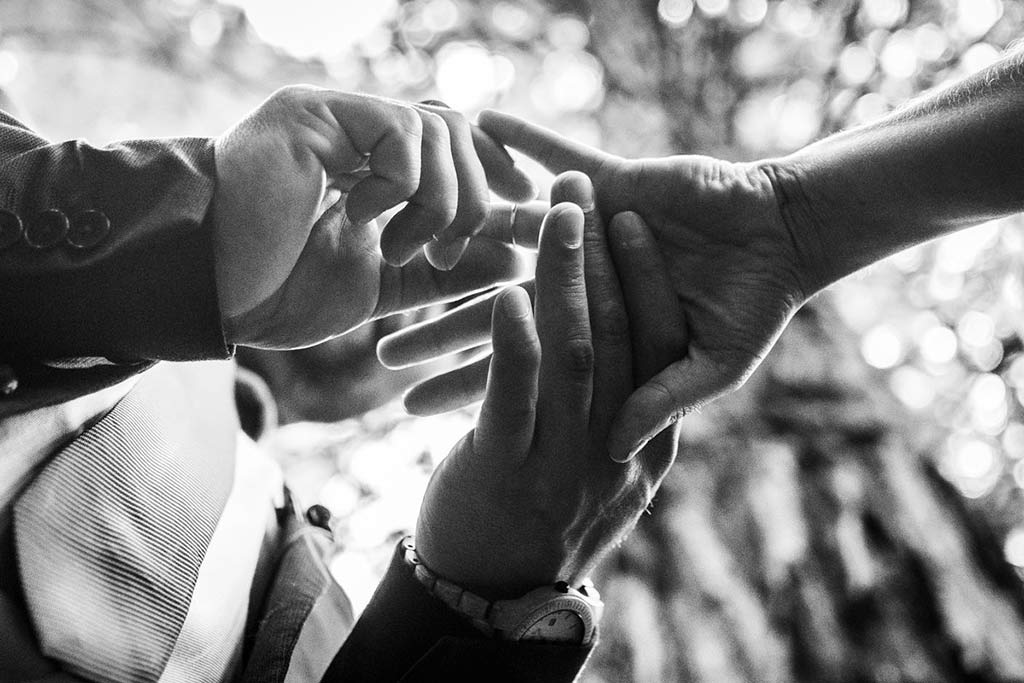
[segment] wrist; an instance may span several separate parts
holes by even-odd
[[[552,584],[559,579],[556,572],[548,572],[540,569],[539,563],[530,563],[528,568],[520,569],[517,560],[526,551],[503,553],[486,550],[482,544],[465,541],[464,552],[438,552],[438,546],[430,542],[427,535],[422,536],[417,532],[417,550],[424,564],[439,575],[475,594],[492,601],[516,598],[539,585]]]
[[[534,587],[507,599],[494,599],[477,594],[439,574],[425,564],[419,554],[413,537],[407,537],[401,542],[405,561],[416,579],[427,592],[474,625],[481,633],[499,639],[517,641],[534,641],[589,646],[596,640],[598,625],[604,609],[599,593],[588,579],[574,587],[564,580]]]
[[[771,189],[771,196],[766,209],[769,222],[777,227],[792,248],[794,256],[793,272],[804,300],[809,298],[846,274],[827,248],[830,242],[826,234],[828,228],[826,221],[805,189],[805,169],[792,158],[760,160],[752,165],[754,171],[767,181]]]

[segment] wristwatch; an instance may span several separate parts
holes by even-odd
[[[604,606],[595,587],[588,581],[575,589],[563,581],[537,588],[516,599],[489,601],[437,575],[423,564],[416,551],[413,536],[408,536],[402,541],[406,564],[411,566],[417,579],[429,593],[442,601],[450,608],[467,618],[485,634],[505,640],[522,641],[538,641],[589,646],[594,640]]]

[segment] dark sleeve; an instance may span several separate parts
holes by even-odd
[[[224,341],[215,286],[211,232],[207,217],[213,193],[215,172],[212,140],[201,138],[129,141],[98,149],[81,140],[52,144],[0,111],[0,361],[100,356],[119,362],[150,360],[185,360],[230,357],[231,350]]]
[[[573,681],[582,668],[593,648],[552,644],[501,641],[484,636],[461,617],[427,592],[404,561],[400,543],[384,578],[324,678],[325,682],[374,681],[421,681],[468,680],[491,681]]]

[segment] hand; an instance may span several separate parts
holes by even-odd
[[[662,316],[663,307],[674,305],[674,297],[656,291],[648,298],[633,275],[623,272],[624,297],[621,293],[598,214],[591,210],[586,216],[576,205],[563,203],[551,208],[543,227],[537,267],[536,324],[526,293],[517,286],[498,295],[493,314],[493,353],[486,393],[477,428],[463,439],[439,467],[428,486],[417,525],[417,547],[425,565],[438,574],[490,599],[510,598],[555,580],[582,581],[606,551],[620,540],[646,508],[677,453],[674,429],[664,432],[630,463],[616,464],[608,458],[605,444],[609,420],[634,388],[674,358],[685,342],[682,329]],[[552,197],[594,206],[589,180],[580,174],[566,175],[555,186]],[[653,244],[637,218],[617,219],[618,234]]]
[[[771,180],[759,165],[735,164],[703,156],[676,156],[658,159],[627,160],[575,143],[551,132],[503,114],[484,111],[478,125],[496,140],[534,157],[553,172],[576,168],[592,177],[603,216],[634,210],[652,229],[658,247],[649,254],[654,269],[664,260],[676,305],[665,315],[677,315],[687,331],[690,343],[674,362],[634,393],[614,420],[609,447],[613,459],[626,460],[648,439],[687,412],[742,385],[766,355],[786,324],[811,293],[803,278],[806,270],[782,219]],[[383,342],[378,351],[385,363],[418,360],[445,351],[436,339],[476,334],[482,313],[491,303],[483,300],[475,313],[463,311],[427,334],[422,328]],[[469,370],[453,377],[464,384],[472,379]],[[528,230],[527,226],[518,226],[517,235]]]
[[[390,265],[404,265],[413,260],[422,245],[437,237],[426,253],[433,266],[451,269],[468,247],[469,237],[483,227],[488,211],[487,179],[498,193],[522,199],[532,195],[532,187],[503,151],[454,112],[436,105],[414,106],[373,97],[295,85],[279,91],[215,142],[217,185],[213,203],[216,276],[222,312],[232,343],[290,348],[313,344],[363,321],[374,309],[360,288],[378,288],[377,234],[369,228],[374,218],[402,202],[407,202],[379,235],[380,248]],[[318,309],[321,295],[333,296],[341,306],[336,323],[324,326],[326,314]],[[342,292],[325,292],[327,281],[353,288]],[[355,268],[346,279],[324,268]],[[343,192],[345,212],[331,209],[338,201]],[[496,256],[507,262],[510,252],[499,249]],[[510,269],[508,264],[498,268],[497,280]],[[344,306],[349,295],[354,306]]]

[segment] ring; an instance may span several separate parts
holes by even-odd
[[[510,210],[509,229],[512,246],[517,246],[514,226],[518,205],[513,203]]]

